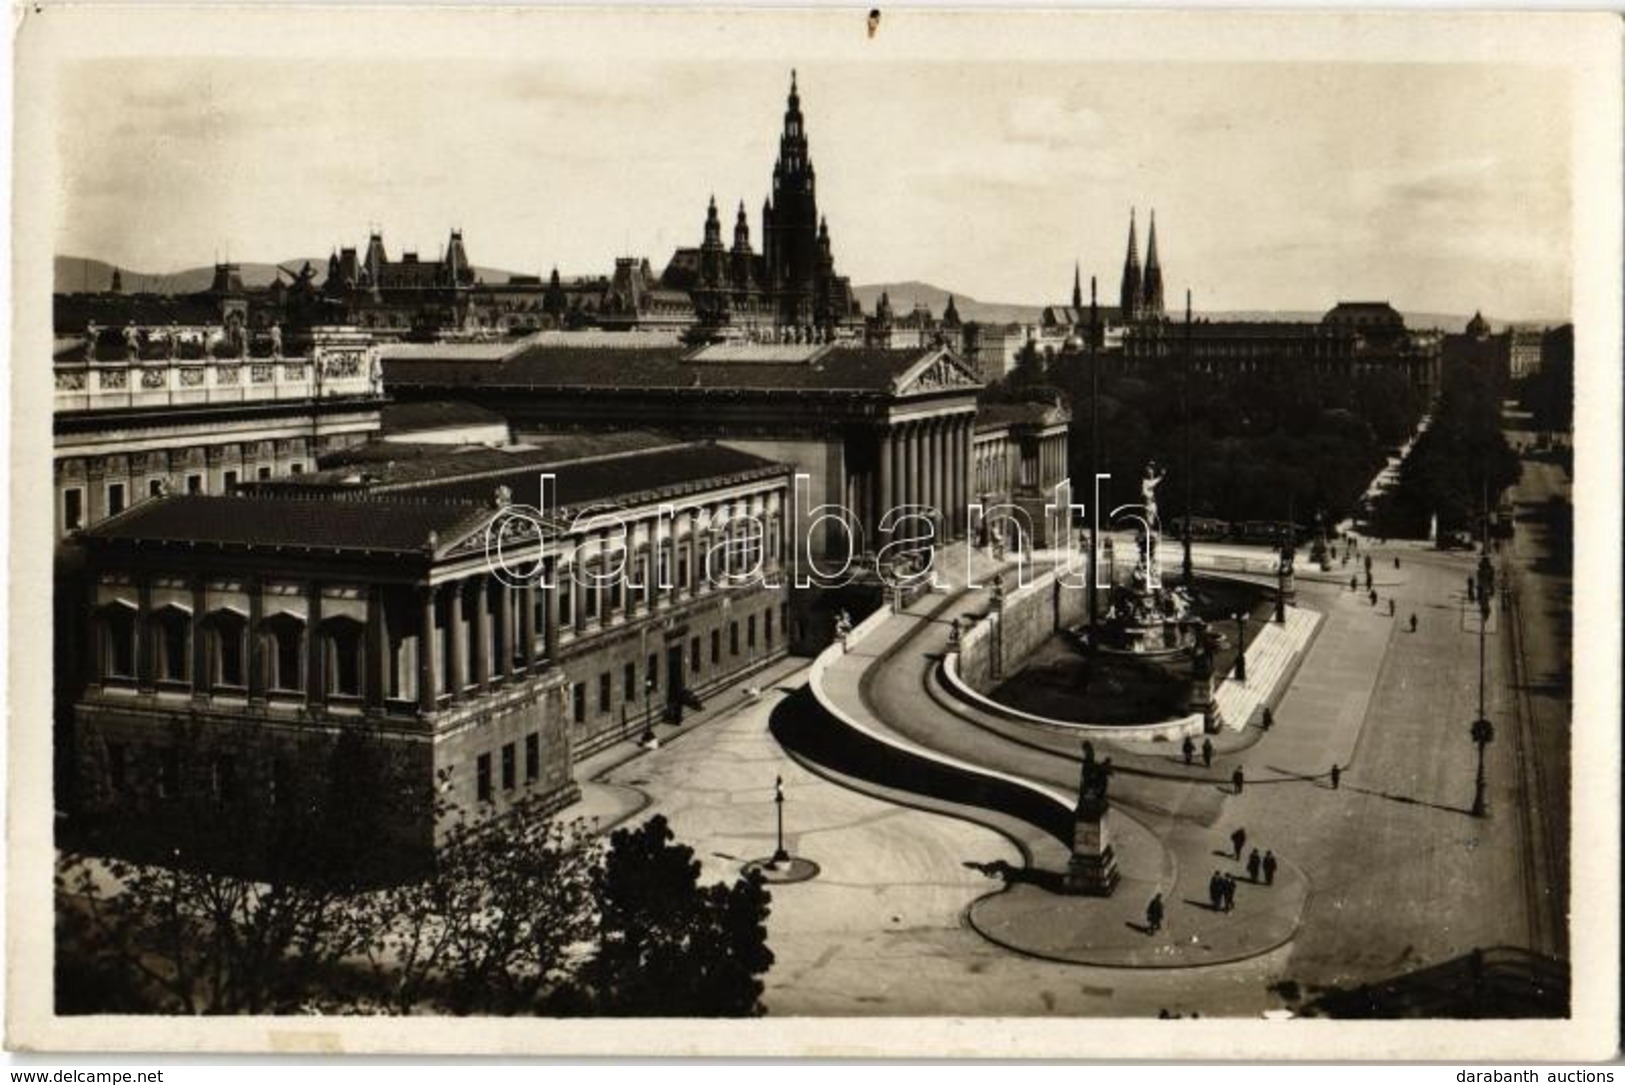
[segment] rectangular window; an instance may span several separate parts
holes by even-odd
[[[506,743],[501,750],[501,762],[502,786],[504,790],[511,790],[517,785],[517,774],[516,749],[514,743]]]
[[[637,695],[635,664],[629,662],[624,665],[623,682],[623,697],[627,700],[634,700]]]
[[[689,586],[690,576],[690,567],[689,548],[685,544],[679,551],[676,572],[676,587],[685,589]]]
[[[540,753],[539,734],[533,733],[525,737],[525,773],[527,782],[533,782],[538,780],[540,776]]]
[[[699,674],[702,666],[701,659],[701,639],[697,636],[691,639],[689,650],[691,672],[695,674]]]
[[[263,481],[272,479],[272,468],[267,466],[260,466],[257,470],[257,479]]]
[[[754,614],[747,617],[747,647],[753,651],[756,647],[756,618]]]
[[[150,479],[148,485],[149,493],[149,497],[157,497],[161,495],[165,480],[161,479]]]
[[[646,680],[650,691],[659,689],[658,654],[650,653],[647,658]]]
[[[611,708],[611,675],[608,671],[600,673],[598,685],[598,710],[600,714],[609,712]]]
[[[295,476],[303,474],[303,464],[296,462],[290,465],[290,474]]]
[[[573,701],[573,719],[576,724],[584,723],[586,718],[586,690],[585,683],[578,682],[573,685],[572,697]]]
[[[121,792],[125,789],[127,780],[126,747],[120,743],[108,743],[106,748],[108,760],[108,779],[111,790]]]
[[[572,601],[573,591],[571,582],[567,571],[560,574],[557,586],[554,590],[558,597],[559,626],[565,630],[572,626]]]
[[[172,747],[165,747],[158,752],[158,769],[157,792],[160,799],[170,799],[179,795],[179,783],[180,771],[178,751]]]
[[[774,626],[772,609],[768,608],[763,614],[764,638],[765,644],[770,650],[773,646]]]
[[[736,656],[739,654],[740,649],[739,626],[737,621],[731,621],[729,630],[730,654]]]
[[[623,577],[618,576],[611,578],[609,585],[609,598],[607,612],[612,613],[621,609],[623,605],[622,591],[623,587]]]
[[[223,489],[228,492],[234,488],[238,481],[238,472],[235,470],[226,470],[223,475]]]
[[[188,494],[199,494],[203,492],[203,476],[198,474],[188,474],[186,481],[186,489]]]
[[[481,802],[490,802],[492,798],[492,769],[491,756],[487,753],[478,755],[476,765],[477,800]]]
[[[710,635],[710,655],[712,666],[717,665],[720,661],[721,656],[720,647],[720,631],[713,629]]]
[[[600,586],[592,576],[592,571],[589,570],[586,582],[583,586],[584,616],[587,620],[595,619],[598,615],[600,603]]]
[[[64,491],[64,528],[70,531],[80,529],[83,525],[83,490],[79,488],[71,488]]]
[[[108,486],[107,497],[108,515],[114,515],[120,512],[125,508],[126,496],[126,489],[124,483],[115,483]]]
[[[657,586],[662,588],[672,583],[672,571],[671,550],[669,545],[662,545],[659,551],[659,573]]]
[[[239,623],[221,622],[215,632],[218,651],[218,680],[220,685],[240,687],[244,685],[243,631]]]

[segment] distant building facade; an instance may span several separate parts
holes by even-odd
[[[725,245],[715,198],[709,204],[700,247],[677,249],[660,278],[660,286],[689,293],[698,322],[711,330],[734,329],[749,337],[777,342],[826,342],[862,335],[862,313],[847,278],[836,272],[828,222],[818,212],[814,169],[795,75],[793,71],[770,195],[762,206],[760,255],[753,250],[743,201],[737,207],[731,246]]]

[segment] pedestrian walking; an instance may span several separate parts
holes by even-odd
[[[1184,763],[1188,766],[1192,764],[1195,751],[1195,746],[1192,738],[1187,735],[1182,744],[1182,751]]]
[[[1201,747],[1201,751],[1205,767],[1211,767],[1213,755],[1213,747],[1209,739],[1205,738]]]
[[[1234,856],[1239,861],[1246,843],[1247,835],[1244,828],[1240,827],[1233,831],[1230,838],[1234,849]]]
[[[1220,872],[1215,869],[1210,877],[1209,888],[1209,894],[1211,907],[1215,911],[1221,910],[1223,901],[1223,884]]]
[[[1277,868],[1277,862],[1271,850],[1266,850],[1261,864],[1265,885],[1272,885]]]
[[[1261,719],[1261,726],[1262,730],[1267,731],[1273,726],[1274,720],[1272,709],[1266,705],[1263,709]]]
[[[1418,624],[1417,616],[1413,612],[1409,619],[1409,624],[1410,632],[1414,634],[1417,630]]]
[[[1467,588],[1467,597],[1469,602],[1476,602],[1476,587],[1475,578],[1470,575],[1466,578]]]
[[[1393,559],[1393,567],[1398,570],[1401,566],[1401,561],[1399,556],[1395,555]]]
[[[1389,615],[1391,618],[1395,616],[1395,601],[1391,597],[1388,601],[1388,605]]]
[[[1262,859],[1258,850],[1254,847],[1249,854],[1246,866],[1250,881],[1255,883],[1259,882],[1262,865]]]
[[[1368,553],[1364,558],[1364,564],[1365,572],[1369,575],[1372,568],[1372,558]]]
[[[1369,597],[1370,605],[1374,607],[1377,605],[1378,599],[1377,593],[1373,589],[1369,591]]]
[[[1234,788],[1234,793],[1239,796],[1242,793],[1244,784],[1244,774],[1242,766],[1237,766],[1232,773],[1232,780]]]
[[[1342,770],[1335,762],[1331,768],[1330,775],[1331,784],[1333,789],[1339,789]]]
[[[1351,575],[1350,582],[1350,590],[1353,592],[1358,590],[1358,575]]]
[[[1162,924],[1164,909],[1161,892],[1157,892],[1151,899],[1146,908],[1146,925],[1149,933],[1154,933],[1159,930]]]
[[[1223,911],[1228,912],[1234,910],[1236,882],[1235,878],[1227,873],[1223,877]]]

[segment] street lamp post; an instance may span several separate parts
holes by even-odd
[[[1098,311],[1096,278],[1092,275],[1090,297],[1089,362],[1091,387],[1090,402],[1090,429],[1091,447],[1090,454],[1091,488],[1098,484],[1100,448],[1099,435],[1099,360],[1097,350]],[[1087,593],[1091,646],[1098,643],[1098,603],[1097,598],[1100,508],[1096,507],[1091,518]]]
[[[1236,611],[1235,618],[1237,625],[1237,641],[1238,653],[1236,671],[1236,677],[1238,681],[1243,683],[1247,682],[1245,647],[1245,623],[1247,615],[1246,610]]]
[[[652,694],[655,684],[654,678],[650,676],[645,678],[644,689],[645,711],[645,727],[640,741],[646,744],[653,743],[656,739],[652,726]]]
[[[790,858],[784,846],[783,833],[783,808],[785,800],[781,775],[775,779],[775,800],[777,820],[776,848],[772,860],[774,864],[786,863]]]
[[[1182,557],[1182,582],[1187,589],[1194,587],[1194,575],[1192,549],[1192,511],[1191,507],[1192,477],[1191,427],[1189,401],[1189,390],[1192,355],[1191,347],[1192,323],[1191,290],[1186,290],[1184,360],[1182,376],[1182,418],[1184,434],[1184,533]]]
[[[1487,623],[1490,613],[1495,571],[1486,552],[1481,556],[1477,572],[1477,594],[1480,613],[1479,651],[1478,712],[1469,734],[1477,749],[1477,764],[1472,815],[1481,818],[1487,816],[1486,785],[1484,754],[1485,746],[1494,740],[1494,729],[1486,714],[1485,703]]]

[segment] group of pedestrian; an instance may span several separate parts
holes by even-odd
[[[1250,881],[1256,884],[1262,879],[1262,884],[1272,885],[1278,865],[1272,851],[1267,849],[1262,856],[1256,847],[1251,850],[1246,865]]]
[[[1184,740],[1181,748],[1184,762],[1187,766],[1192,764],[1197,750],[1193,738],[1187,735]],[[1210,739],[1204,737],[1200,750],[1205,767],[1211,767],[1214,750]]]
[[[1210,880],[1209,891],[1211,908],[1215,911],[1229,912],[1233,911],[1236,881],[1232,875],[1215,870]]]

